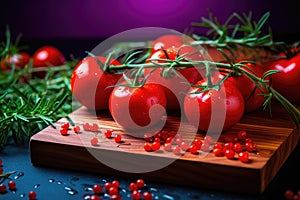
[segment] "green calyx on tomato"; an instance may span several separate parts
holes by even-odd
[[[167,34],[169,35],[164,35],[159,37],[153,41],[152,42],[152,54],[153,54],[157,51],[159,51],[163,49],[178,48],[186,44],[190,44],[190,42],[194,41],[192,38],[185,35],[177,35]],[[151,57],[151,56],[152,55],[148,56]]]
[[[226,130],[230,128],[234,125],[240,120],[244,113],[244,101],[242,95],[236,86],[230,82],[224,82],[219,90],[213,89],[208,86],[207,80],[202,80],[197,83],[191,87],[188,93],[185,97],[184,102],[184,111],[186,116],[189,121],[196,126],[199,130],[207,132],[207,131],[216,132]],[[224,125],[221,128],[220,124]]]
[[[200,66],[191,66],[187,68],[181,68],[179,63],[189,62],[195,60],[203,60],[201,54],[193,47],[181,44],[183,45],[177,47],[173,47],[166,49],[162,48],[151,55],[147,61],[158,65],[155,67],[153,67],[154,71],[151,75],[146,82],[152,82],[157,83],[163,86],[165,92],[167,97],[167,109],[180,109],[181,105],[182,105],[185,94],[188,90],[191,84],[193,84],[202,79],[202,76],[200,72],[201,68]],[[165,63],[167,62],[171,63],[169,67],[160,67],[160,63]]]

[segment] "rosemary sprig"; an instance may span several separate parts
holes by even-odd
[[[238,54],[254,60],[262,60],[267,58],[270,59],[270,52],[277,52],[286,47],[288,45],[283,42],[274,42],[272,34],[270,27],[268,33],[263,33],[263,28],[270,15],[270,12],[265,13],[257,22],[252,19],[252,14],[250,11],[248,15],[244,13],[240,16],[238,13],[234,13],[228,17],[228,18],[222,25],[219,21],[211,12],[208,18],[202,17],[200,23],[192,23],[192,26],[209,29],[207,32],[206,36],[200,36],[196,34],[191,35],[197,40],[190,44],[194,46],[202,45],[211,47],[216,48],[223,48],[228,50],[232,57],[236,58]]]
[[[211,39],[207,37],[203,37],[193,34],[193,36],[199,41],[192,42],[192,45],[210,45],[214,47],[228,47],[236,45],[240,45],[250,47],[266,47],[283,44],[280,42],[273,42],[271,31],[267,34],[263,34],[262,29],[270,15],[269,11],[263,15],[258,22],[257,22],[252,19],[252,15],[251,11],[248,15],[244,13],[243,15],[239,15],[238,13],[234,13],[226,20],[224,24],[220,24],[219,20],[210,13],[209,19],[203,17],[201,18],[202,22],[200,23],[192,23],[192,26],[198,27],[209,28],[206,36],[211,36]],[[236,23],[233,25],[230,23]]]
[[[4,42],[0,42],[0,60],[4,59],[3,58],[11,56],[15,54],[21,50],[23,50],[27,48],[26,46],[21,46],[20,48],[19,43],[22,35],[20,33],[17,37],[14,42],[12,41],[9,27],[7,25],[5,33],[6,41]]]
[[[9,176],[16,173],[16,171],[10,171],[12,172],[8,172],[6,173],[0,174],[0,184],[4,182],[8,177],[9,179]]]
[[[17,69],[13,66],[11,72],[0,71],[0,143],[0,148],[4,148],[11,140],[16,144],[24,144],[33,135],[49,125],[55,127],[54,122],[60,118],[67,116],[72,110],[72,96],[70,86],[70,79],[73,68],[78,61],[72,61],[64,65],[51,68],[47,68],[47,73],[44,79],[36,78],[30,79],[31,73],[41,69],[32,68],[31,63],[23,69]]]

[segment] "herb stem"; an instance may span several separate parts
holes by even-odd
[[[8,172],[6,173],[0,174],[0,177],[6,177],[6,178],[10,176],[11,175],[16,173],[16,171],[10,171],[12,172]]]
[[[168,60],[168,62],[160,63],[159,64],[152,62],[153,63],[139,64],[131,64],[113,65],[109,65],[110,69],[118,69],[137,68],[167,68],[171,66],[180,68],[193,67],[200,65],[211,65],[209,66],[215,65],[215,66],[229,69],[231,68],[231,64],[216,62],[204,60],[199,61],[183,62],[178,61],[174,60]],[[157,59],[157,60],[162,61],[162,60]]]

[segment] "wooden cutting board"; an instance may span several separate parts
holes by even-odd
[[[216,157],[212,152],[201,158],[202,153],[196,155],[186,152],[179,157],[171,153],[166,152],[162,150],[155,152],[146,152],[143,148],[145,141],[142,139],[132,137],[120,128],[116,124],[108,113],[100,114],[96,115],[83,107],[73,112],[70,116],[74,122],[82,128],[83,123],[96,123],[100,126],[100,130],[110,129],[114,130],[114,134],[122,134],[123,143],[119,144],[110,139],[101,136],[101,131],[97,135],[100,139],[99,145],[93,147],[90,143],[90,139],[96,134],[89,131],[82,131],[78,134],[73,133],[71,129],[68,136],[62,136],[59,132],[59,127],[68,120],[62,119],[56,122],[57,129],[49,127],[34,135],[30,141],[30,148],[31,162],[36,165],[90,172],[99,174],[123,176],[133,178],[140,178],[172,184],[183,185],[210,189],[222,191],[257,194],[262,193],[272,180],[298,143],[300,138],[299,128],[297,129],[288,114],[279,106],[273,106],[273,114],[271,118],[266,112],[257,112],[248,114],[237,124],[232,129],[221,134],[219,141],[223,141],[226,136],[235,137],[238,131],[245,130],[255,143],[258,151],[250,154],[250,163],[243,163],[236,159],[230,160],[225,157]],[[166,167],[153,171],[141,173],[136,173],[120,171],[113,168],[108,164],[98,160],[94,155],[100,155],[101,160],[108,160],[114,164],[124,165],[128,164],[132,169],[137,171],[143,167],[143,163],[157,163],[164,162],[168,164]],[[169,131],[178,129],[180,119],[176,115],[168,117],[165,129]],[[192,140],[195,135],[188,135],[193,131],[193,127],[184,121],[181,123],[186,131],[187,138]],[[204,138],[203,134],[197,134],[197,137]]]

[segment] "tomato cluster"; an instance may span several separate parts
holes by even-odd
[[[30,63],[30,59],[32,59],[32,66],[35,68],[47,67],[52,66],[59,66],[65,64],[66,59],[62,52],[57,48],[53,46],[43,46],[35,51],[32,56],[29,54],[25,52],[19,51],[21,52],[13,53],[12,55],[8,56],[1,60],[0,64],[0,68],[4,71],[9,71],[12,67],[13,65],[18,68],[22,69],[27,65]],[[40,72],[35,74],[39,77],[43,77],[45,74],[45,72]]]
[[[246,113],[259,110],[265,101],[268,92],[266,88],[269,83],[268,78],[264,77],[265,69],[260,63],[246,62],[236,59],[231,62],[240,63],[239,68],[220,70],[216,67],[207,68],[201,61],[207,61],[207,55],[203,53],[203,49],[189,45],[193,39],[176,35],[163,35],[152,42],[150,56],[141,64],[140,69],[134,69],[118,58],[108,60],[109,64],[115,68],[107,68],[107,58],[100,56],[88,56],[78,64],[72,74],[71,85],[74,97],[83,105],[92,110],[109,110],[115,121],[125,129],[135,130],[140,129],[145,129],[163,121],[168,110],[179,110],[185,116],[188,121],[197,126],[201,132],[227,130],[236,124],[242,117]],[[285,71],[293,70],[299,59],[288,61],[280,61],[280,67],[289,66]],[[272,77],[272,84],[280,90],[285,90],[283,86],[277,82],[283,74],[277,74]],[[293,87],[300,84],[297,80],[284,87]],[[300,100],[289,97],[288,91],[284,91],[289,99],[296,102]],[[279,65],[277,60],[277,64],[269,63],[270,68]],[[133,69],[136,73],[130,73]],[[296,77],[290,75],[291,79]],[[221,63],[228,63],[226,60]]]

